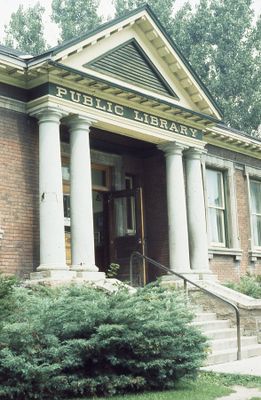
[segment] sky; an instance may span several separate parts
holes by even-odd
[[[0,42],[2,42],[4,34],[4,26],[8,24],[12,12],[17,10],[19,5],[22,4],[25,8],[33,5],[38,1],[44,6],[46,10],[44,18],[45,33],[45,37],[48,43],[52,46],[56,45],[59,33],[58,29],[55,24],[51,23],[51,4],[52,0],[4,0],[0,0]],[[108,16],[113,14],[113,9],[111,4],[111,0],[101,0],[100,14],[103,14],[105,21]],[[261,0],[254,0],[253,3],[255,14],[258,15],[261,13]],[[184,4],[186,0],[176,0],[175,5],[175,9],[178,9]],[[199,0],[188,0],[194,6]]]

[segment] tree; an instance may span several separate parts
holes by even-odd
[[[10,21],[8,26],[5,26],[5,33],[4,44],[11,47],[33,55],[41,54],[46,48],[46,43],[43,37],[43,25],[42,20],[44,9],[40,4],[41,3],[36,3],[36,5],[25,9],[20,5],[17,11],[12,13],[11,16]]]
[[[173,23],[173,11],[175,0],[147,0],[146,3],[150,5],[152,9],[164,27],[168,32],[171,32]],[[144,0],[113,0],[115,7],[116,12],[116,16],[121,16],[145,3]]]
[[[100,1],[101,0],[52,0],[52,20],[57,23],[61,31],[61,37],[62,41],[68,40],[96,27],[101,21],[101,18],[98,16],[97,11]]]
[[[261,117],[260,98],[261,94],[260,53],[260,20],[255,26],[253,12],[251,8],[251,0],[201,0],[194,12],[187,2],[175,16],[171,33],[176,43],[223,109],[225,122],[231,126],[251,133],[257,130]]]

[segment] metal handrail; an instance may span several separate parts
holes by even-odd
[[[163,270],[169,274],[174,275],[178,277],[183,280],[184,284],[184,289],[187,294],[188,290],[188,283],[198,288],[205,293],[222,301],[233,308],[236,314],[237,334],[237,360],[241,360],[242,352],[241,354],[241,350],[240,317],[240,313],[238,307],[233,303],[229,301],[207,289],[192,281],[181,274],[173,271],[168,268],[160,263],[136,251],[133,251],[130,257],[130,282],[133,286],[133,261],[134,257],[141,258],[147,261],[153,265]]]

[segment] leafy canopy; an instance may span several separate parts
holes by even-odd
[[[44,7],[41,6],[39,2],[34,5],[34,6],[24,9],[23,5],[19,5],[18,10],[12,13],[11,16],[10,21],[8,26],[5,26],[5,34],[4,43],[5,45],[22,51],[32,55],[37,55],[45,51],[46,47],[46,42],[43,35],[43,24],[42,20],[44,11]]]
[[[61,31],[61,37],[62,41],[65,41],[82,34],[96,27],[101,22],[101,18],[98,16],[97,11],[100,1],[101,0],[52,0],[52,18],[54,22],[58,25]]]
[[[200,0],[194,11],[187,2],[177,13],[172,26],[172,36],[182,51],[220,105],[224,112],[224,119],[227,124],[250,133],[257,130],[261,120],[261,61],[260,46],[261,40],[260,19],[255,25],[253,11],[251,7],[252,0]]]

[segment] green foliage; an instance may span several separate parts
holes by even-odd
[[[101,0],[52,0],[52,18],[54,22],[58,25],[61,31],[61,37],[62,41],[68,40],[72,38],[80,35],[96,27],[101,22],[101,18],[98,16],[97,11],[100,1]]]
[[[111,263],[109,266],[108,271],[107,269],[106,275],[108,278],[112,278],[116,277],[119,271],[120,267],[120,265],[116,263]]]
[[[36,55],[42,53],[46,48],[46,43],[43,37],[43,24],[42,20],[44,9],[38,1],[34,6],[24,9],[22,5],[20,5],[17,11],[12,13],[11,16],[10,21],[8,26],[5,26],[5,34],[6,34],[4,42],[5,45],[22,51],[32,55]]]
[[[125,290],[110,294],[100,290],[84,287],[73,287],[54,289],[37,287],[33,289],[16,288],[13,295],[15,305],[13,313],[5,318],[5,324],[0,334],[0,399],[57,399],[100,395],[107,396],[121,393],[172,388],[184,375],[191,376],[195,375],[205,356],[205,339],[199,331],[189,324],[192,316],[185,306],[184,298],[178,294],[156,287],[142,289],[132,296]]]
[[[3,320],[12,312],[13,306],[13,298],[12,294],[13,294],[14,287],[17,283],[17,279],[15,277],[11,276],[6,277],[0,274],[0,328],[1,330],[1,325]]]
[[[236,374],[223,373],[207,372],[201,372],[201,378],[203,378],[206,384],[208,383],[224,385],[225,386],[230,386],[239,385],[247,387],[260,387],[261,385],[261,377],[259,376],[246,375]]]
[[[140,0],[113,0],[115,7],[116,12],[116,16],[121,16],[126,14],[130,11],[135,9],[140,6],[146,3],[150,5],[155,14],[162,24],[167,31],[171,32],[173,23],[173,12],[175,0],[146,0],[148,1]]]
[[[247,275],[243,277],[242,277],[238,283],[231,282],[226,284],[226,286],[237,291],[257,299],[261,299],[261,277],[259,276]]]
[[[201,0],[194,11],[187,2],[176,15],[172,28],[172,36],[182,51],[220,105],[224,112],[224,119],[227,124],[250,133],[257,131],[261,118],[260,100],[261,96],[261,75],[260,71],[261,61],[260,45],[261,39],[260,19],[255,25],[253,11],[251,7],[252,0]]]

